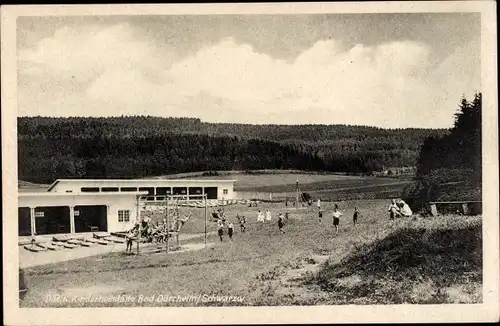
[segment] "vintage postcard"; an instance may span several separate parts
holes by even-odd
[[[1,6],[3,231],[5,325],[184,324],[446,322],[499,321],[498,106],[496,56],[496,4],[492,1],[377,2],[120,5]]]

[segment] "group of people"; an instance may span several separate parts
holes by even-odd
[[[390,205],[388,210],[390,214],[390,219],[393,220],[397,217],[411,217],[412,213],[411,209],[407,203],[402,200],[397,201],[393,198]]]
[[[388,210],[390,214],[389,217],[391,221],[398,217],[411,217],[412,213],[411,209],[407,203],[402,200],[397,201],[393,198]],[[343,215],[340,211],[338,206],[336,203],[332,214],[333,222],[333,226],[335,227],[336,233],[338,233],[340,221],[340,219]],[[352,217],[353,225],[357,224],[360,213],[357,207],[354,207],[354,211]],[[318,217],[320,223],[323,217],[323,212],[321,208],[321,203],[319,198],[317,203],[318,209]]]
[[[217,220],[218,235],[220,239],[221,243],[222,242],[224,238],[225,230],[226,230],[229,237],[229,238],[231,242],[233,237],[234,231],[234,226],[232,222],[226,220],[225,216],[221,215]],[[240,226],[240,230],[243,234],[246,230],[246,218],[245,216],[241,216],[237,213],[236,218]]]
[[[146,238],[153,239],[160,242],[165,241],[168,233],[166,220],[153,225],[149,216],[145,216],[140,222],[141,230],[141,236]],[[218,233],[221,243],[226,232],[231,242],[232,241],[234,233],[234,227],[233,223],[227,220],[223,209],[219,208],[211,214],[217,222]],[[408,217],[413,215],[409,205],[402,200],[397,201],[393,199],[388,209],[390,221],[398,217]],[[332,215],[332,224],[335,229],[336,235],[339,231],[340,219],[343,215],[336,203]],[[132,251],[132,239],[137,238],[139,231],[139,223],[135,223],[137,224],[131,229],[127,235],[127,252]],[[278,227],[281,233],[285,235],[284,227],[289,218],[289,214],[288,209],[285,209],[285,214],[278,212]],[[265,212],[258,210],[257,215],[257,223],[263,223],[272,221],[272,216],[270,210],[266,208]],[[242,233],[246,232],[246,217],[237,214],[236,218],[239,224]],[[178,216],[174,220],[177,232],[189,217],[181,218]],[[357,207],[354,207],[352,218],[353,225],[357,225],[360,213]],[[318,217],[320,224],[323,218],[323,211],[321,207],[321,200],[317,199]]]
[[[272,216],[270,211],[271,210],[267,209],[264,214],[261,210],[258,211],[257,216],[257,222],[262,223],[268,222],[272,220]],[[278,226],[280,231],[284,234],[286,233],[283,229],[285,223],[288,219],[289,215],[288,210],[285,210],[285,215],[282,214],[282,212],[279,212],[278,217]]]
[[[169,226],[166,217],[161,221],[154,223],[149,215],[145,214],[126,234],[126,253],[132,252],[133,241],[137,239],[139,236],[147,242],[165,243],[167,241],[169,232],[179,232],[182,227],[189,219],[192,215],[180,216],[179,209],[174,210],[172,219]]]

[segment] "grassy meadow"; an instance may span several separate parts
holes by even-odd
[[[281,234],[277,225],[277,213],[285,209],[283,204],[262,203],[258,208],[236,205],[224,208],[228,216],[235,225],[235,235],[231,243],[225,235],[223,243],[212,233],[207,241],[214,245],[207,249],[169,254],[162,253],[134,255],[130,256],[118,253],[35,267],[25,270],[29,291],[20,307],[171,306],[253,305],[382,304],[417,303],[478,303],[482,301],[481,217],[451,216],[389,220],[386,199],[337,202],[343,214],[338,235],[333,231],[331,214],[334,203],[322,203],[325,212],[320,222],[317,216],[317,207],[312,207],[296,210],[290,207],[290,218],[284,229],[287,234]],[[53,294],[70,296],[129,295],[135,297],[144,296],[156,298],[166,295],[228,295],[244,297],[242,302],[154,302],[58,302],[46,301],[47,296]],[[204,225],[203,210],[199,210],[186,225],[186,230],[202,232]],[[271,209],[273,220],[262,225],[255,222],[258,209]],[[247,216],[247,231],[241,234],[235,219],[236,213]],[[351,218],[355,205],[360,211],[358,225],[353,225]],[[210,222],[209,231],[215,230],[215,222]],[[201,243],[203,238],[188,240]]]

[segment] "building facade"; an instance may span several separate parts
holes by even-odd
[[[18,194],[18,206],[19,236],[28,236],[58,234],[71,234],[87,232],[121,232],[131,229],[139,217],[144,203],[164,202],[167,195],[174,195],[185,200],[201,200],[205,193],[208,200],[233,200],[237,194],[233,191],[235,180],[163,180],[159,179],[149,180],[123,180],[109,179],[97,180],[61,179],[56,181],[44,192],[23,192]]]
[[[48,188],[48,192],[65,193],[108,193],[117,192],[121,193],[132,192],[147,192],[148,196],[147,200],[164,200],[167,195],[185,196],[185,199],[200,200],[205,193],[208,199],[226,200],[227,199],[236,199],[236,194],[234,191],[234,186],[235,180],[201,180],[179,179],[172,180],[156,179],[136,179],[132,180],[120,179],[58,179]]]
[[[146,193],[137,192],[135,193],[96,194],[78,193],[18,193],[18,226],[19,236],[29,236],[53,234],[95,232],[99,231],[114,232],[126,231],[132,228],[137,218],[139,209],[138,198]]]

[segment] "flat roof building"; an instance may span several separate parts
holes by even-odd
[[[237,194],[233,191],[235,180],[200,180],[178,179],[174,180],[156,179],[58,179],[44,192],[22,192],[18,194],[18,208],[19,236],[29,236],[68,233],[70,234],[88,232],[119,232],[130,230],[141,214],[139,202],[149,203],[164,202],[167,195],[176,195],[185,200],[201,200],[206,193],[207,200],[234,200]]]
[[[186,199],[200,200],[205,193],[208,199],[228,200],[237,198],[234,189],[234,184],[237,180],[206,180],[176,179],[172,180],[162,179],[58,179],[48,188],[47,192],[68,193],[75,193],[79,192],[90,193],[129,192],[146,191],[148,195],[148,200],[164,200],[166,195],[181,195],[186,196]]]

